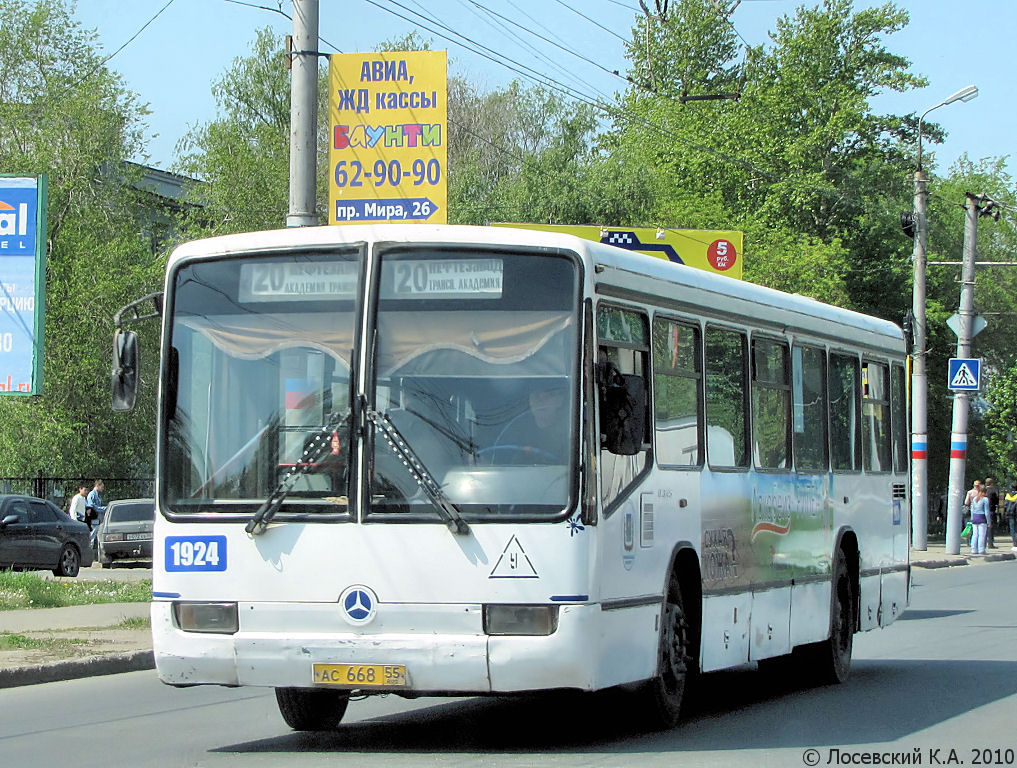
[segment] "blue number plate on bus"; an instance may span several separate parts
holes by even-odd
[[[170,536],[165,539],[165,570],[169,572],[194,571],[225,571],[227,567],[227,545],[225,536]]]

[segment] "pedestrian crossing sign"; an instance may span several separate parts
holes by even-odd
[[[981,359],[950,358],[949,362],[948,385],[949,389],[955,391],[978,391],[981,387]]]

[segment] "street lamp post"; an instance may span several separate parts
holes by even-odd
[[[925,117],[934,110],[957,101],[967,102],[979,95],[977,86],[971,85],[956,92],[942,102],[925,111],[920,117],[918,125],[918,166],[915,175],[914,205],[915,209],[915,230],[913,252],[913,336],[911,389],[912,429],[911,441],[912,461],[911,515],[912,529],[912,547],[917,550],[927,550],[927,489],[928,482],[927,448],[928,444],[927,419],[926,323],[927,203],[927,182],[922,165],[922,130]]]

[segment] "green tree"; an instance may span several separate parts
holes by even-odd
[[[984,418],[984,432],[986,439],[986,449],[994,471],[1001,480],[1017,481],[1017,362],[1005,369],[996,371],[990,379],[986,396],[991,405]]]
[[[983,397],[978,400],[969,420],[968,476],[977,477],[1017,478],[1008,456],[1015,450],[1006,421],[1012,418],[1009,399],[1017,353],[1012,340],[1017,336],[1017,312],[1014,298],[1017,294],[1017,273],[1012,266],[976,266],[974,307],[987,321],[986,328],[973,339],[971,355],[983,359]],[[943,177],[931,176],[929,184],[929,261],[962,261],[966,213],[965,193],[985,194],[998,202],[1017,198],[1017,191],[1003,159],[986,159],[976,162],[963,155]],[[940,440],[930,440],[930,477],[945,477],[952,417],[952,400],[942,383],[946,382],[948,359],[956,355],[957,338],[945,323],[959,308],[961,267],[957,264],[929,266],[927,280],[928,308],[927,312],[930,390],[929,413],[930,435],[941,435]],[[997,221],[983,216],[977,222],[976,260],[980,262],[1011,262],[1017,247],[1017,224],[1008,212]]]
[[[907,60],[890,52],[882,40],[905,26],[908,15],[891,4],[853,12],[850,0],[828,0],[781,18],[769,43],[746,51],[744,65],[739,63],[734,29],[721,18],[713,0],[678,0],[665,18],[643,17],[632,35],[630,78],[636,83],[624,95],[615,122],[619,140],[654,178],[654,217],[660,225],[715,226],[738,227],[761,236],[747,239],[747,275],[754,281],[788,289],[786,263],[802,261],[806,268],[795,278],[795,290],[900,321],[907,302],[898,287],[907,273],[907,242],[895,234],[896,213],[907,198],[913,118],[874,114],[869,98],[884,89],[905,90],[924,84],[910,69]],[[682,96],[740,92],[740,99],[683,102]]]
[[[73,5],[59,0],[0,0],[0,165],[5,171],[49,176],[44,387],[41,396],[23,398],[0,397],[0,475],[132,475],[152,472],[154,417],[154,387],[150,387],[137,415],[113,415],[110,410],[112,316],[120,307],[160,282],[163,263],[137,234],[148,229],[146,206],[133,185],[135,171],[123,160],[142,154],[142,108],[117,75],[105,67],[91,31],[83,30],[73,17]],[[151,381],[154,360],[142,374]]]
[[[190,130],[178,144],[178,159],[174,170],[201,180],[204,184],[194,190],[193,201],[199,205],[188,219],[188,234],[193,237],[280,228],[284,226],[289,203],[290,76],[286,68],[284,39],[269,28],[258,30],[249,55],[236,58],[229,69],[213,85],[212,90],[219,109],[219,117]],[[317,200],[319,216],[324,222],[327,199],[327,67],[319,67],[318,174]]]
[[[589,182],[595,159],[591,143],[597,125],[592,107],[571,103],[544,88],[526,88],[517,82],[486,94],[477,92],[467,81],[454,77],[450,83],[449,205],[451,222],[481,224],[494,220],[529,221],[552,221],[560,223],[588,223],[591,215],[593,185]]]

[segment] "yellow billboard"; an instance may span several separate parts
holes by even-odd
[[[634,227],[551,225],[525,223],[498,223],[491,225],[569,234],[588,240],[608,244],[738,279],[743,277],[743,233],[738,231],[722,231],[644,228]]]
[[[401,52],[334,54],[329,57],[329,115],[330,137],[329,164],[329,224],[386,222],[447,223],[447,60],[446,51],[409,51]]]

